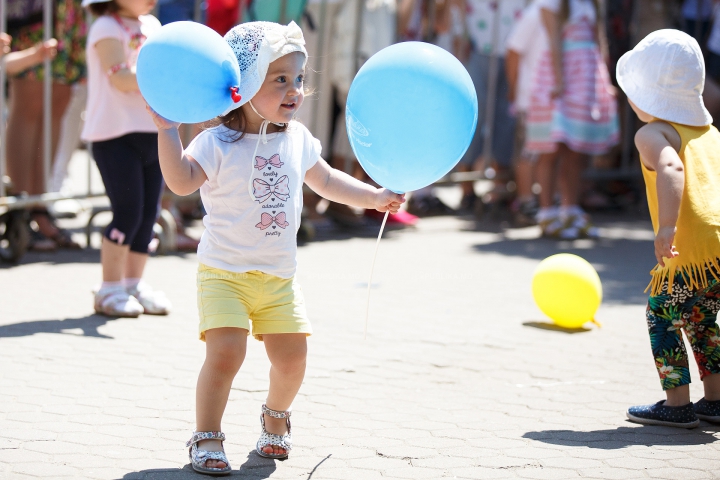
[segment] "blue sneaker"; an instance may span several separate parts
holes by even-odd
[[[720,423],[720,400],[714,401],[708,401],[703,398],[697,402],[693,405],[696,416],[701,419],[714,423]]]
[[[693,403],[678,407],[672,407],[663,405],[666,401],[662,400],[654,404],[635,406],[629,408],[626,413],[629,420],[636,423],[648,425],[658,425],[682,428],[695,428],[700,424],[695,412]]]

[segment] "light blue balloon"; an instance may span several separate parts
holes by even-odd
[[[478,117],[478,104],[474,85],[464,66],[451,54],[439,47],[423,42],[404,42],[387,47],[371,57],[362,67],[352,82],[346,105],[346,127],[352,148],[361,165],[370,177],[380,185],[397,193],[413,191],[431,184],[450,172],[467,150],[473,137]]]
[[[234,104],[230,88],[240,86],[240,70],[235,56],[231,48],[219,34],[207,26],[194,22],[182,21],[170,23],[162,27],[144,43],[139,53],[137,65],[137,79],[141,94],[153,110],[169,120],[184,123],[197,123],[209,120],[223,113]]]

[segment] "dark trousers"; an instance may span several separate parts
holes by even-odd
[[[117,244],[130,246],[130,250],[137,253],[146,253],[153,234],[153,227],[158,215],[159,202],[163,184],[158,155],[157,133],[130,133],[117,138],[92,143],[92,152],[103,180],[106,192],[110,200],[113,218],[105,231],[104,236]]]

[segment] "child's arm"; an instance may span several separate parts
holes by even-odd
[[[341,171],[331,168],[321,157],[316,164],[307,171],[304,182],[314,191],[328,200],[364,208],[371,208],[383,212],[388,210],[392,213],[397,213],[401,205],[405,202],[404,195],[397,194],[387,189],[373,187]]]
[[[7,53],[5,56],[5,66],[7,75],[11,76],[19,74],[23,71],[41,63],[47,58],[53,59],[57,52],[57,40],[52,39],[37,44],[22,51]]]
[[[184,154],[182,145],[178,130],[179,123],[169,121],[160,116],[147,105],[147,109],[158,128],[158,144],[160,165],[166,184],[175,194],[184,196],[194,192],[208,179],[202,167],[191,157]]]
[[[511,104],[515,103],[516,96],[517,82],[519,75],[519,65],[521,56],[520,53],[511,49],[506,50],[505,68],[505,72],[508,84],[508,99]]]
[[[555,86],[552,92],[553,99],[563,94],[564,90],[563,61],[563,52],[561,31],[562,27],[558,14],[546,8],[541,8],[541,19],[547,33],[551,55],[553,70],[555,78]]]
[[[128,66],[122,43],[117,38],[102,38],[95,45],[102,68],[109,76],[111,85],[122,92],[135,92],[139,91],[136,75]]]
[[[656,186],[658,201],[658,230],[655,241],[655,255],[658,262],[661,266],[665,266],[663,258],[672,258],[679,255],[673,244],[684,185],[684,166],[678,154],[681,144],[679,134],[671,126],[664,122],[658,121],[646,125],[639,130],[635,137],[635,142],[644,165],[649,169],[657,172]]]

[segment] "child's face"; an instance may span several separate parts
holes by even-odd
[[[305,55],[300,52],[294,52],[278,59],[270,64],[264,81],[259,91],[252,99],[252,103],[260,114],[270,121],[277,123],[288,123],[297,112],[304,99],[304,92],[303,88]],[[252,111],[253,118],[258,118]]]
[[[118,14],[129,17],[136,18],[141,15],[145,15],[151,12],[154,8],[158,0],[114,0],[119,7]]]
[[[643,122],[648,123],[654,119],[654,117],[645,112],[638,107],[628,98],[628,101],[633,110],[636,114],[638,116],[639,120]]]

